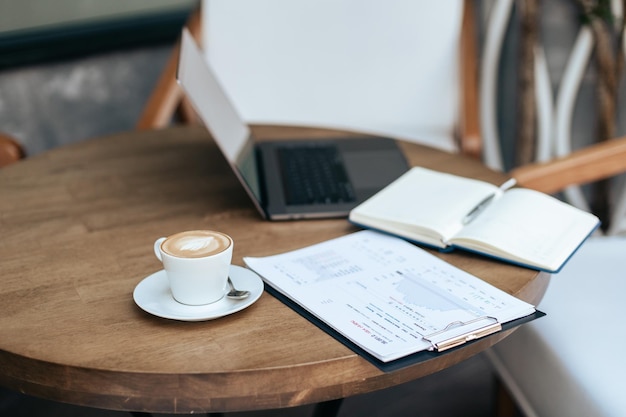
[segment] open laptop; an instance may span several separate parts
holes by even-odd
[[[408,169],[404,156],[393,139],[373,137],[267,141],[255,142],[250,129],[238,114],[188,30],[183,29],[177,79],[203,122],[263,217],[273,220],[337,217],[346,217],[351,209],[396,179]]]

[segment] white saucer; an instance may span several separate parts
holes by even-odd
[[[185,321],[199,321],[215,319],[243,310],[259,299],[263,292],[263,282],[259,276],[251,270],[231,264],[230,275],[234,285],[238,289],[247,290],[251,292],[250,296],[241,300],[230,299],[225,296],[221,299],[211,304],[196,306],[185,305],[178,302],[172,297],[165,271],[161,270],[143,279],[136,287],[133,293],[134,300],[139,307],[150,314],[164,318]]]

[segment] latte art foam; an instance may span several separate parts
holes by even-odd
[[[228,248],[231,243],[228,237],[218,232],[208,231],[190,231],[178,233],[169,237],[161,244],[163,251],[173,256],[188,258],[198,258],[213,255],[221,252]]]
[[[185,251],[213,251],[218,247],[218,243],[212,235],[207,237],[190,237],[184,238],[179,241],[179,246],[180,250]]]

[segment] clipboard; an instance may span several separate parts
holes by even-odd
[[[424,336],[425,339],[431,341],[432,349],[417,352],[388,362],[381,361],[363,349],[291,299],[264,282],[265,290],[284,304],[291,308],[313,324],[330,335],[345,346],[384,372],[391,372],[450,353],[468,344],[475,343],[483,338],[497,333],[515,328],[521,325],[542,317],[546,314],[538,310],[527,316],[501,324],[491,317],[480,317],[469,322],[454,322],[449,325],[443,331]],[[464,331],[451,337],[446,337],[444,331],[456,328],[462,329],[464,325],[472,324],[481,322],[481,326],[473,327],[471,331]]]
[[[442,330],[428,335],[423,336],[423,340],[428,341],[432,346],[429,350],[440,352],[462,345],[473,340],[479,339],[502,330],[502,326],[495,317],[485,316],[468,321],[456,321],[449,324]]]

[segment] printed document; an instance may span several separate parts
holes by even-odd
[[[437,341],[476,330],[492,322],[503,323],[535,313],[534,307],[502,291],[474,276],[401,239],[369,230],[365,230],[298,250],[261,258],[247,257],[243,259],[249,268],[261,275],[265,282],[381,361],[386,362],[424,350],[431,350]]]

